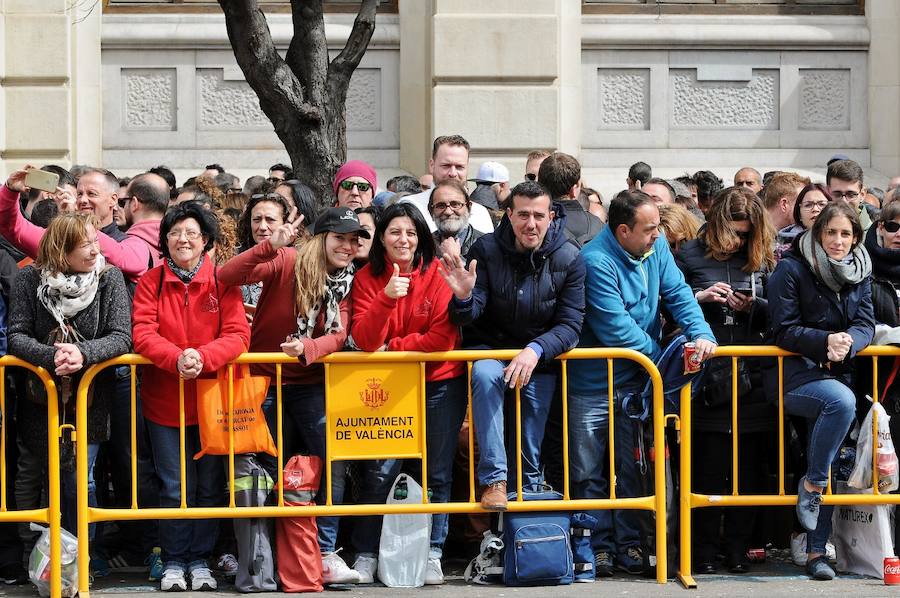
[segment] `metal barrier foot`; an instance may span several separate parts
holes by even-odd
[[[692,575],[679,573],[677,577],[678,580],[685,589],[697,589],[697,584]]]

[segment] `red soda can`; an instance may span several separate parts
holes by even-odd
[[[701,367],[701,361],[697,351],[696,343],[692,342],[688,342],[684,344],[684,374],[692,374],[700,371]]]
[[[754,563],[764,563],[766,560],[766,552],[765,548],[752,548],[748,549],[747,556],[748,560]]]
[[[900,559],[895,556],[884,558],[884,581],[885,585],[900,585]]]

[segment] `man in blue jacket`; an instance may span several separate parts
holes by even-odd
[[[475,362],[472,369],[472,410],[480,452],[478,479],[485,488],[481,501],[482,508],[501,511],[507,508],[506,479],[516,480],[516,468],[521,457],[523,484],[537,484],[544,481],[540,470],[540,450],[550,405],[556,388],[557,370],[553,358],[577,345],[584,316],[584,288],[585,266],[576,246],[568,241],[565,232],[565,210],[560,204],[552,202],[547,190],[537,183],[526,180],[511,191],[508,209],[496,231],[479,239],[470,251],[468,269],[458,253],[446,252],[441,260],[442,274],[455,295],[450,304],[450,317],[454,323],[464,326],[464,343],[475,348],[522,349],[510,362],[488,359]],[[514,428],[508,430],[510,440],[504,441],[504,403],[515,387],[520,388],[522,415],[522,454],[515,453]]]
[[[698,355],[704,360],[715,352],[715,338],[682,274],[676,265],[665,237],[660,235],[658,209],[652,198],[641,191],[622,191],[610,204],[608,226],[580,251],[586,266],[586,322],[578,346],[624,348],[639,351],[655,361],[660,355],[661,322],[660,309],[662,302],[688,339],[696,342]],[[609,410],[606,360],[572,360],[568,366],[568,394],[571,461],[572,496],[578,498],[605,498],[609,496],[609,481],[603,472],[608,441]],[[642,573],[639,532],[634,511],[599,511],[593,513],[601,523],[592,540],[596,555],[596,575],[612,576],[613,557],[620,568],[634,574]],[[614,360],[613,382],[616,393],[615,440],[617,497],[637,497],[639,478],[634,456],[634,422],[622,413],[619,398],[631,389],[644,386],[643,368],[628,360]]]

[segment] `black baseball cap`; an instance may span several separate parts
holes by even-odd
[[[316,220],[313,226],[313,234],[319,234],[328,232],[343,233],[357,233],[362,237],[367,239],[371,238],[371,234],[362,227],[355,212],[351,209],[338,207],[333,207],[325,210]]]

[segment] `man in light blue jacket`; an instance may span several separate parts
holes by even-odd
[[[610,204],[608,226],[580,251],[586,265],[586,314],[579,347],[633,348],[655,361],[661,353],[660,340],[662,327],[660,309],[662,302],[688,339],[696,343],[698,356],[705,361],[716,348],[715,338],[692,292],[675,263],[665,237],[659,231],[659,211],[651,197],[640,191],[622,191]],[[568,364],[570,444],[573,449],[571,466],[572,496],[579,498],[605,498],[609,496],[609,481],[603,470],[608,440],[609,404],[606,360],[573,360]],[[637,515],[634,511],[607,511],[593,512],[599,522],[592,541],[596,555],[596,576],[611,576],[614,565],[634,575],[643,571]],[[621,410],[620,398],[630,390],[644,385],[643,369],[632,361],[619,359],[614,361],[615,415],[616,497],[638,496],[639,478],[634,456],[636,426]]]

